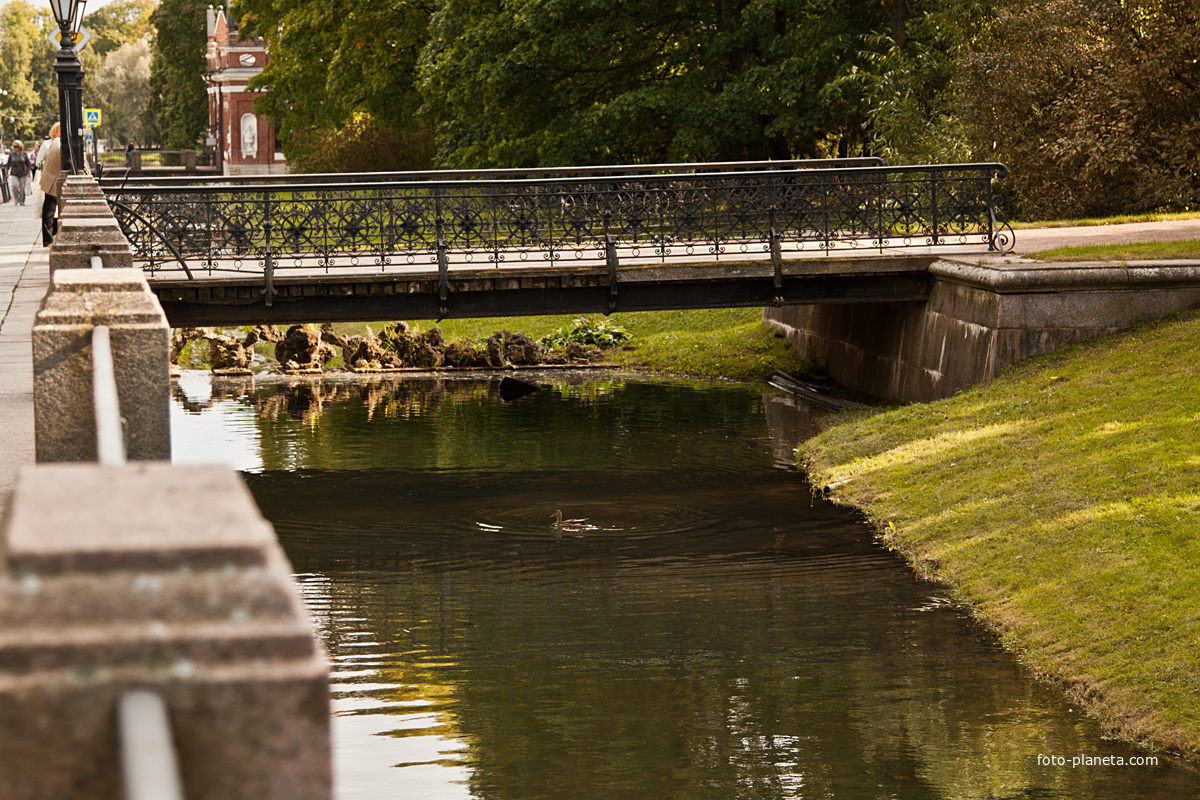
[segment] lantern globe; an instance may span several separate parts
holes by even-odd
[[[50,0],[50,6],[56,22],[60,28],[65,24],[70,25],[74,12],[74,0]]]

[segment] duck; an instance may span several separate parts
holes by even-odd
[[[589,524],[586,518],[582,519],[563,519],[561,511],[556,508],[553,514],[554,520],[554,527],[559,530],[574,531],[580,531],[597,530],[596,526]]]

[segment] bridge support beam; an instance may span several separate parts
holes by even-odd
[[[905,303],[828,304],[764,309],[764,320],[784,331],[802,357],[820,360],[830,377],[846,387],[892,401],[919,402],[947,397],[998,375],[1005,366],[1087,339],[1115,333],[1140,320],[1157,318],[1200,305],[1200,264],[1176,261],[1135,263],[1119,267],[1108,264],[1042,264],[979,266],[942,260],[931,265],[929,298]]]
[[[123,466],[41,465],[21,471],[0,530],[0,782],[5,800],[124,799],[117,713],[123,695],[132,689],[150,690],[166,702],[183,791],[187,800],[327,800],[332,796],[327,667],[271,526],[261,517],[244,482],[233,471],[219,467],[174,467],[159,462]]]

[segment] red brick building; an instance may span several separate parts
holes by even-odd
[[[261,72],[267,62],[268,56],[264,39],[258,38],[241,41],[238,26],[224,8],[216,9],[209,5],[207,12],[207,74],[209,105],[209,144],[214,147],[223,174],[232,175],[282,173],[287,171],[286,162],[276,140],[274,127],[266,117],[255,112],[253,102],[261,93],[246,88],[250,79]]]

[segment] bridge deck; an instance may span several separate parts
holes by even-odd
[[[151,285],[173,326],[395,319],[432,319],[724,307],[836,302],[901,301],[922,299],[926,294],[928,268],[935,256],[907,254],[849,258],[781,260],[778,272],[772,259],[752,258],[681,265],[620,266],[615,284],[610,269],[600,264],[580,265],[460,268],[449,271],[444,290],[438,269],[412,267],[371,274],[288,275],[273,280],[271,303],[267,304],[262,276],[208,280],[152,280]]]

